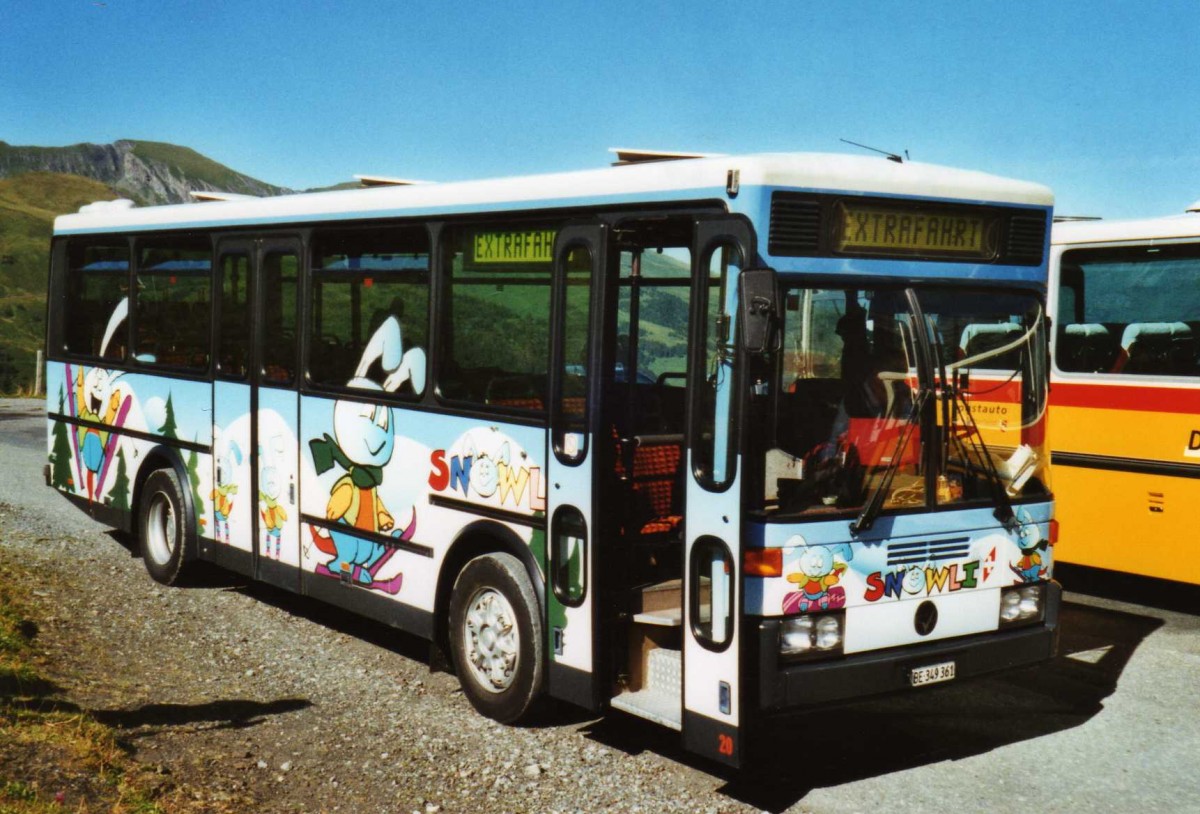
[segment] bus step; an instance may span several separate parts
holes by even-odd
[[[641,690],[622,693],[611,700],[612,707],[655,722],[678,731],[682,730],[681,675],[681,651],[666,648],[655,648],[649,652],[647,660],[647,682]]]
[[[677,606],[654,611],[644,611],[633,615],[632,620],[636,623],[667,627],[680,627],[682,618],[682,609]]]

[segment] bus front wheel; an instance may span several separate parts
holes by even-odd
[[[476,709],[485,716],[504,723],[516,722],[531,711],[542,691],[544,682],[545,644],[536,596],[524,566],[516,557],[503,553],[495,553],[472,559],[457,577],[450,603],[450,628],[452,656],[463,691]]]
[[[139,504],[138,532],[144,562],[151,578],[166,585],[175,585],[183,575],[190,559],[190,538],[192,530],[185,513],[186,505],[178,476],[172,469],[160,469],[150,474],[143,487]]]

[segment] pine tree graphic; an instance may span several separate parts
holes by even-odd
[[[195,510],[198,523],[203,528],[205,515],[204,503],[200,487],[201,480],[198,469],[198,456],[194,449],[190,451],[186,466],[193,497],[193,503]]]
[[[178,440],[177,429],[172,399],[172,394],[169,392],[165,410],[165,419],[163,424],[159,431],[164,437]]]
[[[61,490],[70,490],[74,484],[72,457],[67,428],[63,422],[56,420],[53,426],[53,445],[50,457],[52,467],[51,482],[54,487]],[[62,385],[60,383],[58,405],[58,414],[62,415],[64,407],[64,397]]]
[[[129,484],[123,448],[119,448],[117,455],[117,468],[114,483],[108,497],[110,505],[123,511],[128,511],[130,507],[129,500]]]

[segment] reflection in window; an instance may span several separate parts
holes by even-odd
[[[263,257],[262,270],[262,376],[265,382],[285,385],[294,382],[297,350],[297,288],[299,260],[295,252],[269,251]]]
[[[448,276],[445,343],[439,385],[443,397],[515,409],[544,411],[549,367],[550,290],[555,230],[542,225],[510,225],[451,230],[447,235],[446,250]]]
[[[697,397],[697,423],[693,453],[695,469],[700,482],[708,488],[723,488],[733,481],[735,452],[733,419],[734,351],[734,325],[733,320],[735,289],[730,283],[736,276],[739,253],[733,246],[720,246],[711,251],[707,264],[709,285],[701,340],[704,353],[701,370],[703,378]]]
[[[211,244],[207,237],[141,243],[137,271],[135,356],[141,362],[180,368],[207,369],[210,356],[211,316]]]
[[[924,290],[917,293],[933,337],[935,358],[946,368],[946,383],[939,389],[939,418],[949,420],[939,451],[936,497],[938,505],[985,500],[995,501],[998,490],[1013,498],[1047,494],[1048,455],[1044,444],[1047,389],[1046,342],[1042,305],[1035,296],[1022,292],[998,292]]]
[[[552,587],[556,597],[564,604],[573,607],[580,605],[585,597],[587,580],[586,567],[586,556],[587,534],[586,522],[579,510],[571,506],[563,506],[555,513],[552,532],[551,564]]]
[[[85,243],[74,241],[68,246],[66,297],[63,320],[65,350],[72,353],[118,361],[125,359],[128,344],[127,327],[130,252],[127,243],[123,241],[106,243]]]
[[[702,537],[695,543],[691,557],[690,590],[690,612],[692,629],[700,642],[711,649],[724,649],[732,638],[735,581],[731,554],[727,546],[716,537]]]
[[[761,361],[762,371],[778,370],[774,384],[765,373],[751,396],[750,446],[764,449],[762,503],[765,510],[809,516],[858,514],[866,508],[892,510],[958,503],[987,503],[1000,508],[1009,500],[1046,495],[1044,432],[1046,386],[1044,322],[1041,305],[1035,293],[930,287],[909,289],[785,289],[780,357]],[[914,301],[925,320],[917,323]]]
[[[220,322],[217,340],[217,352],[218,370],[221,375],[244,380],[247,374],[251,324],[249,295],[250,283],[250,257],[244,253],[231,253],[222,255],[220,262]]]
[[[581,246],[570,249],[566,261],[565,290],[562,294],[563,307],[561,393],[557,395],[558,400],[555,433],[555,452],[561,459],[569,462],[581,460],[586,456],[587,400],[587,368],[591,334],[589,321],[592,286],[591,276],[592,256],[588,249]]]
[[[329,386],[381,389],[403,394],[421,394],[425,388],[430,276],[428,238],[424,230],[392,230],[318,233],[314,241],[312,271],[312,336],[309,347],[308,374],[312,383]]]

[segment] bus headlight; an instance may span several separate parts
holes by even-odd
[[[800,655],[810,652],[815,646],[814,638],[815,626],[813,618],[809,616],[802,616],[784,620],[781,630],[780,641],[780,655]]]
[[[780,629],[779,651],[781,656],[787,658],[796,658],[808,656],[824,656],[840,653],[843,644],[844,616],[843,612],[830,612],[811,615],[802,615],[784,619]]]
[[[1036,621],[1040,621],[1044,615],[1044,602],[1045,592],[1043,584],[1031,585],[1013,586],[1002,591],[999,614],[999,621],[1002,626]]]

